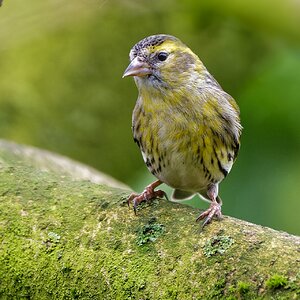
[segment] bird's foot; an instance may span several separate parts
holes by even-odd
[[[135,193],[132,193],[129,197],[127,201],[128,206],[130,206],[131,201],[133,204],[134,213],[136,214],[137,206],[141,203],[145,201],[148,202],[151,200],[158,198],[162,198],[165,197],[168,201],[168,197],[167,195],[164,191],[160,190],[155,191],[154,189],[160,184],[161,184],[161,181],[158,185],[158,182],[155,182],[147,186],[143,192],[139,194]]]
[[[211,222],[212,218],[216,215],[217,219],[221,219],[222,217],[221,208],[221,204],[216,201],[213,201],[208,209],[202,213],[197,217],[196,222],[200,222],[199,221],[204,219],[203,223],[202,224],[202,228]]]

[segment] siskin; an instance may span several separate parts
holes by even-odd
[[[174,189],[172,199],[187,199],[197,194],[210,202],[210,207],[198,216],[197,221],[204,220],[202,227],[209,223],[215,215],[220,220],[222,202],[218,194],[219,183],[228,175],[237,156],[240,145],[239,141],[242,129],[239,116],[239,109],[234,99],[222,89],[218,83],[207,70],[199,58],[187,46],[174,36],[161,34],[147,37],[136,44],[130,51],[130,63],[122,77],[133,76],[139,92],[138,98],[133,112],[132,125],[134,140],[140,148],[143,158],[149,170],[158,180],[147,186],[141,194],[131,194],[127,203],[133,202],[134,211],[141,202],[150,200],[154,198],[166,196],[165,191],[155,190],[160,184],[165,183]]]

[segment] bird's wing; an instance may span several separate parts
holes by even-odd
[[[239,150],[240,144],[239,140],[242,128],[240,124],[238,107],[233,98],[224,92],[220,93],[213,93],[209,94],[201,106],[202,114],[202,124],[199,125],[200,141],[200,149],[202,149],[204,164],[214,179],[218,180],[225,177],[230,171]]]

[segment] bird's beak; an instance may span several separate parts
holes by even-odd
[[[131,62],[125,71],[122,77],[123,78],[129,76],[140,76],[138,77],[145,76],[151,74],[150,66],[145,62],[140,61],[137,57],[135,59],[131,61]]]

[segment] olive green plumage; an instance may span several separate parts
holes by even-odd
[[[220,201],[218,197],[218,185],[230,171],[239,150],[241,129],[238,106],[232,97],[226,93],[208,71],[198,57],[184,44],[177,38],[167,35],[156,35],[145,38],[134,46],[130,52],[130,64],[123,76],[134,76],[139,93],[135,108],[133,112],[132,127],[134,139],[139,146],[146,164],[151,173],[156,176],[159,180],[175,189],[173,197],[179,199],[187,198],[197,193],[212,202],[212,206],[205,216],[212,215],[221,216]],[[219,208],[215,209],[218,204]]]

